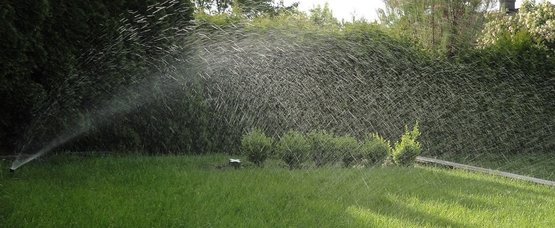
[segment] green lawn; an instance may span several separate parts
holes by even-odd
[[[536,153],[534,154],[513,154],[509,155],[499,154],[479,154],[455,155],[440,157],[442,159],[470,165],[510,172],[523,175],[531,176],[543,179],[555,181],[555,155],[549,154]]]
[[[396,167],[353,169],[336,168],[306,169],[290,171],[273,162],[263,169],[251,167],[236,170],[218,167],[228,158],[222,155],[206,156],[176,156],[155,157],[143,156],[71,158],[59,158],[33,162],[23,167],[13,175],[7,172],[8,162],[0,162],[0,227],[168,227],[173,226],[208,227],[365,227],[369,226],[408,227],[418,226],[485,227],[555,227],[555,189],[513,180],[462,171],[427,167],[404,168]]]

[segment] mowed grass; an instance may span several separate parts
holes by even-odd
[[[552,154],[537,153],[533,154],[528,154],[524,153],[522,154],[512,154],[508,155],[500,154],[484,154],[452,155],[443,157],[443,159],[456,162],[499,170],[524,175],[531,176],[543,179],[555,181],[555,156]]]
[[[555,189],[543,186],[491,176],[461,171],[427,167],[389,167],[353,169],[331,167],[318,169],[287,170],[275,160],[265,168],[249,167],[237,170],[222,167],[228,157],[221,155],[203,156],[115,156],[80,158],[76,157],[54,158],[33,162],[12,173],[7,172],[8,161],[2,162],[0,172],[0,227],[232,227],[416,227],[420,226],[429,227],[445,226],[458,227],[555,227]]]

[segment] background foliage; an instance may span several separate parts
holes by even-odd
[[[140,83],[165,70],[162,59],[173,54],[172,46],[195,32],[215,32],[222,28],[259,32],[288,30],[300,46],[298,52],[322,49],[317,40],[335,41],[332,45],[355,44],[361,47],[352,53],[323,53],[330,59],[371,59],[367,62],[347,61],[334,68],[320,67],[318,83],[324,88],[332,88],[337,81],[327,69],[341,70],[346,68],[358,72],[354,76],[383,84],[347,82],[345,90],[365,90],[369,96],[384,107],[401,107],[406,104],[406,109],[383,109],[383,115],[375,116],[374,128],[368,131],[384,132],[385,139],[399,138],[403,130],[383,130],[385,126],[394,129],[385,117],[393,115],[406,119],[394,123],[402,125],[423,117],[429,117],[426,112],[442,112],[442,118],[425,118],[421,120],[421,140],[423,153],[438,155],[442,153],[479,153],[483,151],[495,153],[548,153],[555,148],[553,137],[555,106],[555,62],[552,38],[553,5],[547,4],[529,4],[514,16],[488,16],[484,8],[493,2],[485,1],[386,1],[387,9],[381,13],[381,23],[372,23],[361,20],[338,22],[326,5],[317,7],[308,14],[298,11],[295,7],[263,1],[137,1],[127,0],[83,2],[65,1],[9,1],[0,2],[0,110],[0,153],[11,154],[22,150],[33,151],[74,124],[91,131],[65,145],[59,150],[127,150],[157,153],[184,153],[237,152],[242,134],[255,124],[250,123],[230,124],[229,117],[217,112],[206,101],[207,92],[203,79],[193,78],[174,87],[163,77],[148,84],[155,86],[143,88]],[[302,131],[316,129],[292,123],[284,123],[271,118],[258,122],[273,138],[293,128]],[[129,110],[118,115],[108,124],[94,124],[86,120],[88,116],[95,116],[107,108]],[[421,93],[423,86],[436,85],[449,88],[451,93]],[[327,129],[331,134],[344,135],[349,127],[338,124]],[[408,88],[406,92],[392,93],[386,88]],[[144,101],[145,105],[137,105],[124,99]],[[421,109],[413,109],[415,100],[423,104]],[[356,114],[358,107],[341,107]],[[106,104],[114,95],[123,99]],[[238,102],[230,93],[228,103]],[[162,12],[148,6],[164,6]],[[178,50],[186,55],[196,50]],[[389,100],[374,94],[389,94]],[[365,135],[352,135],[360,139]],[[293,32],[303,31],[302,36]]]

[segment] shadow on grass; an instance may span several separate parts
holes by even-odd
[[[381,198],[371,203],[379,206],[379,208],[371,207],[367,207],[367,208],[351,206],[346,209],[347,213],[356,218],[362,221],[367,225],[371,224],[374,225],[380,225],[371,220],[378,219],[384,219],[387,221],[398,221],[404,226],[414,226],[427,224],[435,226],[448,227],[464,227],[464,224],[446,218],[421,211],[417,209],[391,200],[387,198]]]
[[[171,214],[182,216],[184,211],[191,211],[186,217],[174,217],[195,224],[206,224],[207,221],[222,225],[241,224],[236,218],[240,216],[246,221],[258,221],[257,225],[310,227],[318,225],[337,227],[358,224],[365,226],[441,226],[458,227],[487,225],[481,224],[482,220],[492,220],[501,213],[518,221],[531,221],[530,226],[554,223],[554,218],[548,218],[545,224],[533,217],[535,212],[545,215],[555,207],[555,193],[552,189],[522,182],[452,170],[423,167],[410,168],[394,167],[363,169],[330,168],[289,170],[268,164],[265,168],[221,169],[212,168],[214,164],[225,164],[227,156],[151,157],[111,157],[90,159],[72,158],[37,161],[33,165],[17,171],[15,176],[7,177],[7,170],[0,170],[0,184],[5,186],[7,190],[0,189],[0,228],[4,218],[7,224],[15,224],[26,216],[35,217],[38,224],[52,218],[36,212],[47,210],[39,207],[48,207],[60,203],[60,211],[52,214],[63,219],[77,216],[85,223],[90,220],[77,211],[87,211],[96,213],[95,221],[108,222],[115,217],[123,224],[131,223],[127,214],[142,218],[147,223]],[[108,205],[107,209],[99,210],[97,205]],[[502,220],[500,226],[513,224]],[[9,164],[0,162],[0,168]],[[538,207],[538,202],[548,206]],[[153,211],[160,213],[153,216]]]
[[[396,222],[404,226],[413,226],[417,225],[451,227],[481,226],[480,221],[465,220],[464,216],[459,218],[455,217],[450,218],[441,216],[440,212],[451,211],[447,214],[459,213],[482,214],[487,217],[492,212],[505,212],[505,208],[516,217],[521,216],[523,220],[528,219],[525,214],[533,212],[537,208],[528,202],[544,202],[549,201],[552,205],[555,198],[555,191],[551,191],[547,186],[538,188],[533,184],[517,181],[511,181],[505,178],[491,178],[481,175],[462,175],[445,169],[416,168],[413,170],[407,169],[402,173],[396,176],[397,181],[377,182],[385,186],[371,188],[372,191],[383,189],[394,189],[380,194],[375,194],[376,198],[370,198],[366,202],[353,204],[343,204],[346,213],[360,222],[374,225],[388,221]],[[524,208],[518,208],[514,206],[515,202]],[[493,203],[490,199],[498,200]],[[511,208],[504,207],[512,204]],[[522,209],[524,214],[519,214]]]

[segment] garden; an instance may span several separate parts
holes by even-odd
[[[373,21],[366,18],[337,19],[332,4],[323,3],[304,10],[304,2],[262,0],[244,1],[189,0],[11,1],[0,3],[0,211],[0,227],[402,227],[555,227],[555,192],[551,184],[555,179],[555,32],[555,6],[549,2],[523,1],[515,10],[513,1],[384,0]]]

